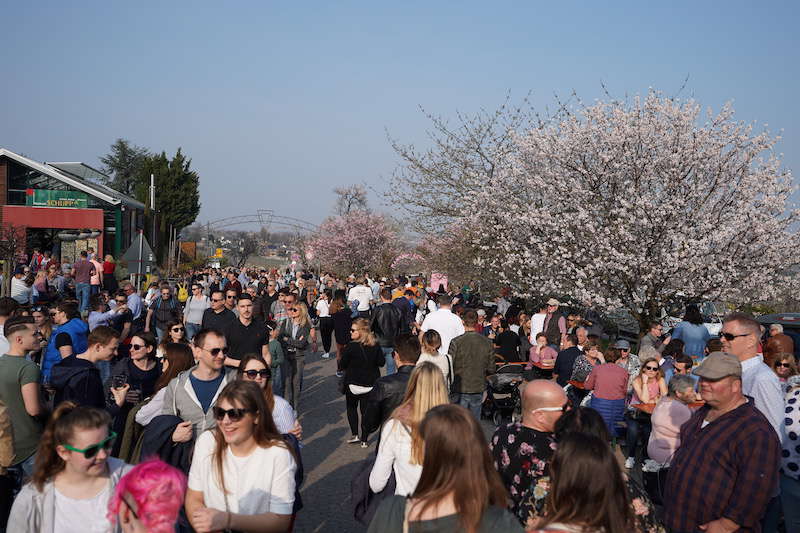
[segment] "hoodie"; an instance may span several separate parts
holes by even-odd
[[[96,407],[102,409],[106,409],[106,397],[99,371],[94,364],[86,360],[73,355],[64,359],[59,363],[53,366],[51,372],[51,384],[56,390],[54,401],[54,407],[64,401],[71,400],[80,405]]]

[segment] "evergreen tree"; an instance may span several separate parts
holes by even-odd
[[[130,196],[134,194],[139,176],[143,165],[149,156],[149,151],[145,148],[136,146],[126,139],[118,138],[111,146],[111,151],[106,155],[99,158],[103,166],[103,170],[109,177],[103,184],[119,192]]]

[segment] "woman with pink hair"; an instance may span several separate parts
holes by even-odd
[[[188,479],[182,472],[159,459],[150,459],[135,466],[119,480],[109,505],[108,516],[112,523],[118,523],[124,533],[173,533],[184,499]]]

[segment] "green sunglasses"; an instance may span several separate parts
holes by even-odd
[[[84,449],[79,449],[67,444],[63,444],[64,448],[74,452],[82,453],[86,459],[91,459],[98,454],[101,449],[107,450],[111,448],[114,440],[117,436],[116,432],[111,431],[108,437],[101,442],[90,446]]]

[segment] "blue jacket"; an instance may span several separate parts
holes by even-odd
[[[73,355],[81,354],[87,351],[88,347],[88,327],[86,323],[79,318],[74,318],[67,322],[53,329],[42,363],[42,376],[45,383],[49,383],[51,370],[54,365],[62,360],[61,354],[56,347],[56,338],[59,333],[68,333],[72,341]]]

